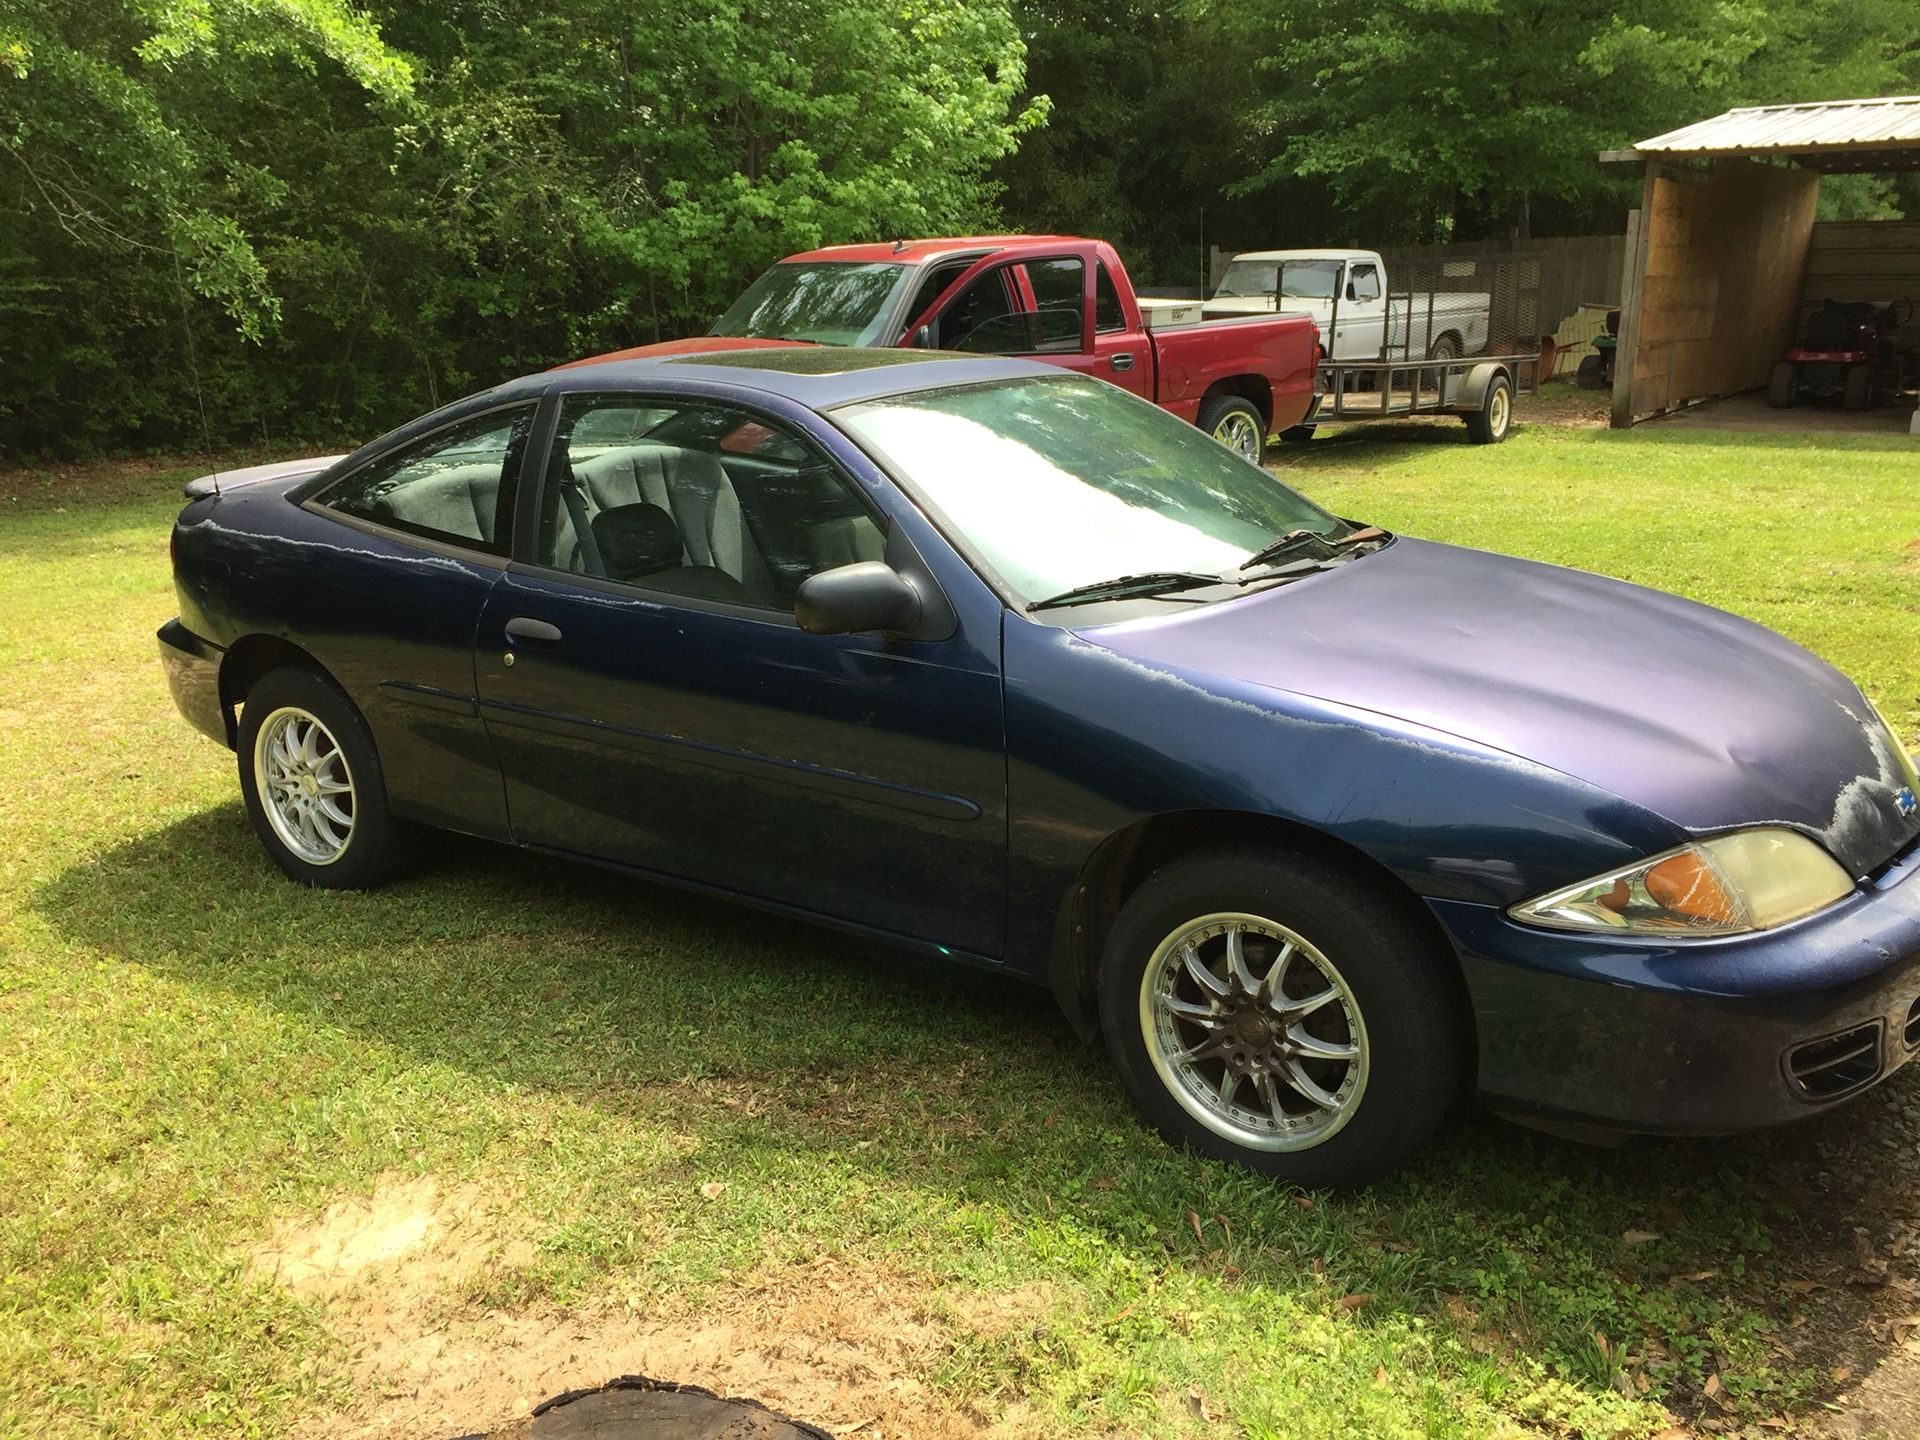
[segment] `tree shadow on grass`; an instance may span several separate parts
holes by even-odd
[[[1505,1346],[1533,1354],[1582,1391],[1618,1387],[1624,1350],[1684,1414],[1707,1404],[1696,1388],[1708,1374],[1766,1362],[1755,1413],[1822,1392],[1780,1377],[1797,1366],[1870,1368],[1888,1348],[1860,1323],[1910,1275],[1887,1247],[1889,1193],[1915,1179],[1911,1087],[1902,1080],[1813,1126],[1719,1142],[1638,1142],[1613,1152],[1565,1145],[1468,1112],[1411,1169],[1354,1197],[1307,1197],[1165,1147],[1135,1122],[1098,1048],[1079,1045],[1043,990],[813,926],[605,871],[448,836],[422,872],[379,893],[337,894],[287,884],[262,855],[236,803],[193,815],[69,868],[34,896],[35,909],[61,935],[164,976],[351,1031],[419,1061],[583,1101],[616,1117],[668,1110],[770,1164],[853,1167],[959,1206],[986,1206],[1022,1225],[1052,1225],[1064,1212],[1151,1272],[1196,1272],[1324,1307],[1343,1294],[1373,1297],[1350,1324],[1438,1329],[1495,1361]],[[726,1090],[755,1100],[742,1109],[712,1099]],[[1808,1279],[1830,1288],[1802,1297],[1791,1286]],[[1821,1323],[1789,1325],[1801,1307]]]

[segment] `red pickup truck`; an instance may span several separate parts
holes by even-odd
[[[788,257],[757,279],[712,327],[711,336],[838,345],[923,347],[941,350],[1026,356],[1104,378],[1186,419],[1257,463],[1269,436],[1303,422],[1314,399],[1318,330],[1309,316],[1288,314],[1201,320],[1198,303],[1140,300],[1115,250],[1103,242],[1064,236],[987,236],[830,247]],[[684,341],[620,352],[624,356],[693,348]]]

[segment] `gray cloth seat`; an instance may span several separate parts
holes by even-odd
[[[489,543],[493,543],[502,467],[498,460],[454,465],[423,476],[408,476],[406,482],[372,502],[370,518],[397,521],[408,527]]]
[[[739,582],[751,604],[777,604],[774,582],[742,513],[738,496],[716,453],[644,441],[574,462],[571,472],[585,502],[588,519],[602,511],[638,504],[658,506],[672,516],[682,540],[684,566],[719,570]],[[555,555],[564,559],[573,555],[577,540],[571,508],[563,503],[556,518]]]

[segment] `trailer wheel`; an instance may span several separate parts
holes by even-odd
[[[1783,361],[1776,364],[1771,373],[1767,391],[1768,404],[1774,408],[1788,408],[1794,405],[1796,398],[1796,380],[1795,367],[1791,362]]]
[[[1464,417],[1470,440],[1478,444],[1492,444],[1502,442],[1510,432],[1512,421],[1512,388],[1510,380],[1504,375],[1496,375],[1488,384],[1483,397],[1482,409],[1467,413]]]
[[[1872,367],[1864,365],[1855,365],[1847,371],[1843,396],[1843,408],[1849,411],[1864,411],[1870,408],[1873,402],[1873,387],[1874,373]]]

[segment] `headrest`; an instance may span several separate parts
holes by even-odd
[[[669,512],[661,506],[643,502],[605,508],[594,515],[590,523],[593,537],[609,579],[626,580],[677,566],[683,561],[683,546],[678,528]]]

